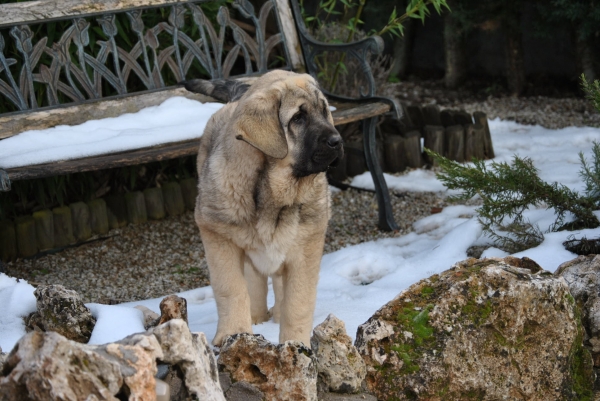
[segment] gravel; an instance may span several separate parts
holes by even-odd
[[[465,87],[455,90],[449,90],[444,88],[441,81],[424,81],[415,80],[395,85],[391,91],[398,99],[409,104],[425,105],[430,104],[437,104],[442,109],[463,109],[470,113],[477,111],[482,111],[486,113],[489,119],[500,118],[504,120],[511,120],[523,124],[533,125],[537,124],[547,128],[556,129],[572,126],[600,126],[600,115],[589,100],[569,92],[563,93],[556,93],[552,96],[539,96],[515,97],[499,94],[490,94],[490,87],[481,86]]]
[[[85,302],[93,302],[109,304],[159,297],[208,285],[209,281],[203,246],[192,213],[188,211],[183,215],[126,227],[110,231],[108,237],[94,239],[88,243],[34,259],[18,260],[5,266],[5,273],[11,276],[24,279],[35,285],[46,284],[61,284],[78,292]],[[351,190],[332,193],[332,215],[326,239],[325,252],[329,253],[347,246],[366,241],[403,235],[411,231],[412,222],[431,214],[432,208],[441,208],[446,204],[441,196],[431,193],[404,193],[392,198],[393,211],[401,229],[397,232],[381,232],[376,228],[377,216],[376,199],[374,193]]]
[[[113,230],[105,237],[95,239],[85,244],[35,258],[8,263],[4,268],[6,274],[26,280],[33,284],[61,284],[80,293],[85,301],[111,304],[164,296],[210,284],[202,243],[191,211],[182,215]],[[478,110],[486,112],[489,118],[498,117],[526,124],[537,124],[550,128],[560,128],[568,126],[600,125],[600,116],[585,99],[574,97],[561,98],[540,96],[519,98],[503,96],[486,96],[465,90],[451,91],[443,89],[439,82],[406,82],[393,88],[398,98],[410,103],[437,104],[442,108],[463,108],[470,112]],[[415,221],[437,211],[446,205],[443,195],[434,193],[396,193],[391,198],[395,218],[400,227],[398,232],[382,232],[377,229],[377,207],[374,193],[350,190],[332,193],[333,211],[325,243],[326,253],[365,241],[404,235],[410,232]]]

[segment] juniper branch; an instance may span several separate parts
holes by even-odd
[[[564,185],[556,183],[550,184],[540,179],[531,159],[514,156],[512,164],[493,162],[487,165],[484,161],[474,160],[474,166],[463,165],[426,149],[427,154],[436,159],[442,171],[436,175],[448,188],[462,191],[459,195],[452,197],[456,200],[469,199],[476,195],[481,197],[483,204],[478,210],[478,218],[484,230],[500,245],[515,244],[526,240],[540,243],[541,231],[523,218],[523,212],[531,206],[543,206],[554,209],[556,220],[548,231],[557,231],[564,228],[564,220],[568,211],[574,215],[579,227],[593,228],[599,226],[600,222],[592,212],[594,203],[589,197],[581,196]]]

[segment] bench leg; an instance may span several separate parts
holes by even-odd
[[[1,169],[0,170],[0,192],[7,192],[11,190],[11,185],[10,180],[8,174],[5,170]]]
[[[399,229],[394,219],[391,206],[389,191],[378,160],[376,149],[376,139],[375,132],[377,117],[363,120],[363,138],[365,155],[367,166],[372,176],[374,183],[378,204],[379,220],[378,225],[381,230],[386,231],[393,231]]]

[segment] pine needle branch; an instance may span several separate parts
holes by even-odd
[[[442,171],[436,175],[449,189],[461,190],[461,194],[451,197],[455,200],[469,199],[477,195],[482,199],[483,203],[477,211],[479,220],[484,230],[498,246],[512,253],[523,246],[529,247],[541,242],[543,235],[540,229],[524,219],[523,214],[530,206],[553,208],[556,216],[555,222],[550,226],[549,231],[556,231],[566,228],[565,219],[568,213],[573,213],[578,227],[594,228],[599,226],[600,222],[592,212],[594,203],[588,196],[581,196],[564,185],[556,183],[550,184],[540,179],[531,159],[514,156],[512,164],[492,162],[488,164],[480,160],[473,160],[473,166],[467,166],[448,159],[426,148],[426,153],[437,161]],[[600,167],[600,146],[597,153]]]

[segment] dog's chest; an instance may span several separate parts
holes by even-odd
[[[285,260],[291,248],[298,242],[301,231],[300,223],[301,217],[301,205],[294,204],[290,206],[276,207],[265,210],[258,211],[257,215],[252,219],[252,224],[245,230],[249,235],[242,238],[238,238],[238,245],[244,250],[257,269],[265,274],[272,274],[276,272]]]

